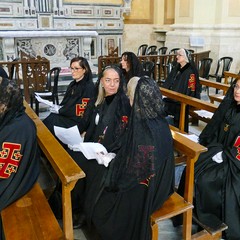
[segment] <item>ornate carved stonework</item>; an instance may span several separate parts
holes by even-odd
[[[123,12],[130,11],[131,0],[123,0],[123,5],[115,4],[88,4],[66,3],[62,0],[14,0],[10,1],[4,0],[0,0],[0,42],[0,56],[5,60],[11,59],[19,56],[19,51],[32,55],[37,54],[50,60],[51,64],[60,66],[68,64],[65,60],[69,60],[73,57],[79,55],[86,57],[93,62],[97,62],[98,55],[109,55],[109,39],[111,39],[111,44],[121,55],[123,27]]]

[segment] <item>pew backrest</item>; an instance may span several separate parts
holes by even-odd
[[[26,101],[24,101],[25,110],[28,115],[34,122],[36,126],[37,130],[37,137],[39,145],[41,149],[52,166],[61,181],[62,185],[62,198],[63,220],[63,229],[66,239],[73,239],[72,207],[71,200],[71,192],[75,185],[78,180],[85,177],[85,174],[72,158],[62,146],[52,134],[36,114],[30,107]]]

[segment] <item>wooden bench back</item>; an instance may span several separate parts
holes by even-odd
[[[172,62],[176,58],[176,54],[168,54],[164,55],[147,55],[137,56],[141,63],[145,62],[150,61],[154,62],[155,66],[154,67],[154,71],[153,78],[158,81],[161,81],[162,79],[166,79],[167,75],[167,64],[168,62]],[[106,66],[114,64],[120,65],[121,56],[114,57],[104,56],[100,56],[98,59],[98,72],[102,72],[102,71]],[[204,52],[195,53],[191,54],[192,58],[198,68],[199,61],[201,60],[201,59],[209,57],[210,51],[202,51]]]
[[[240,75],[238,74],[226,71],[224,73],[224,84],[228,84],[228,85],[235,79],[240,79]]]
[[[238,74],[233,73],[225,71],[224,74],[224,82],[223,84],[218,82],[212,81],[210,81],[206,79],[200,78],[200,84],[206,86],[207,86],[208,96],[210,100],[211,103],[220,102],[221,102],[226,93],[229,88],[231,83],[236,79],[240,79],[240,75]],[[218,90],[222,90],[221,93],[211,94],[210,93],[209,89],[210,87],[215,89]]]
[[[182,132],[184,132],[185,116],[186,109],[187,105],[188,105],[197,109],[200,109],[208,111],[214,113],[217,108],[217,106],[211,103],[192,97],[173,91],[165,88],[160,87],[160,89],[163,95],[167,97],[177,101],[180,102],[181,106],[180,114],[179,129]]]
[[[85,174],[75,162],[62,146],[51,133],[39,118],[36,114],[30,107],[25,100],[24,105],[26,108],[26,112],[31,119],[35,122],[37,129],[37,136],[39,145],[43,152],[47,158],[60,179],[62,184],[62,197],[63,219],[63,229],[66,239],[73,239],[72,207],[71,200],[71,192],[79,178],[85,178]]]

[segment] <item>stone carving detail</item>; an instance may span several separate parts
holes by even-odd
[[[47,44],[44,48],[44,53],[48,56],[54,56],[56,52],[56,47],[55,46],[51,44]]]
[[[17,41],[17,47],[18,55],[21,55],[23,53],[24,55],[28,55],[28,56],[36,58],[36,54],[32,47],[31,40],[32,39],[22,39]]]
[[[66,58],[66,60],[72,59],[74,57],[78,56],[79,52],[79,39],[77,38],[69,38],[71,39],[67,39],[67,43],[65,49],[63,50],[63,54]]]

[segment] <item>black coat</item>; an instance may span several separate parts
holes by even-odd
[[[62,106],[59,111],[59,114],[51,113],[47,118],[43,120],[44,123],[53,134],[54,134],[54,128],[52,127],[57,126],[67,128],[72,127],[76,125],[81,124],[83,117],[84,112],[89,100],[94,96],[95,92],[95,87],[92,81],[88,81],[85,78],[78,82],[74,80],[70,83],[68,87],[64,97],[60,105],[61,106]]]
[[[229,226],[226,232],[227,239],[235,240],[240,239],[240,201],[239,203],[240,195],[240,129],[239,125],[240,121],[240,106],[236,106],[236,104],[232,104],[226,109],[224,104],[218,109],[224,113],[222,119],[220,119],[219,111],[216,114],[218,118],[218,122],[214,121],[211,124],[217,125],[215,131],[210,133],[211,135],[211,142],[207,144],[208,151],[200,155],[195,167],[195,196],[196,204],[195,208],[199,219],[208,226],[216,227],[223,222]],[[223,150],[223,163],[217,163],[212,160],[213,155]],[[205,135],[205,130],[200,137],[200,141]]]
[[[192,97],[200,98],[200,85],[198,75],[196,71],[195,67],[194,67],[188,63],[182,68],[180,68],[180,64],[176,65],[170,73],[167,78],[164,84],[163,83],[163,87]],[[174,126],[179,127],[180,111],[180,107],[181,107],[180,103],[174,100],[168,98],[164,98],[166,115],[170,115],[174,117]],[[188,108],[186,109],[185,124],[185,131],[188,132]]]
[[[15,115],[0,131],[0,163],[3,164],[0,170],[0,211],[7,206],[22,196],[29,191],[37,180],[38,175],[40,170],[39,165],[40,155],[38,149],[36,134],[36,129],[35,125],[31,119],[23,112]]]

